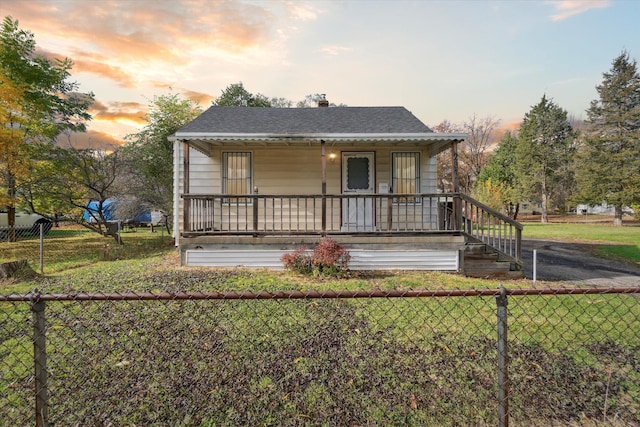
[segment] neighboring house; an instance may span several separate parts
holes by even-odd
[[[538,201],[527,200],[520,203],[519,215],[539,215],[542,211],[542,204]]]
[[[603,202],[602,204],[594,205],[582,204],[578,204],[576,208],[576,212],[579,216],[584,214],[591,215],[593,214],[598,215],[615,215],[615,206]],[[634,210],[630,207],[624,207],[622,212],[628,215],[634,215]]]
[[[282,268],[281,255],[304,246],[311,247],[325,236],[335,239],[350,251],[352,269],[371,269],[452,270],[474,275],[484,275],[483,267],[472,268],[474,260],[490,252],[491,266],[503,261],[495,271],[515,271],[521,277],[520,224],[458,193],[445,194],[436,192],[436,155],[449,149],[457,171],[457,145],[466,135],[434,133],[404,107],[334,107],[300,108],[211,107],[170,137],[174,144],[174,232],[183,265],[204,266],[234,266]]]

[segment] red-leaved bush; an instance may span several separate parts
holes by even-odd
[[[317,244],[312,253],[309,253],[307,247],[301,247],[297,251],[283,255],[282,260],[287,269],[303,274],[310,275],[308,274],[331,276],[337,276],[341,275],[348,270],[350,255],[346,249],[334,240],[329,238],[323,240]]]
[[[332,239],[323,239],[315,248],[312,255],[313,267],[321,270],[322,273],[325,270],[337,269],[339,271],[347,270],[350,258],[350,255],[344,247]]]
[[[299,273],[307,275],[312,273],[313,269],[313,265],[311,255],[307,253],[307,246],[302,246],[294,252],[284,254],[281,258],[284,264],[285,268]]]

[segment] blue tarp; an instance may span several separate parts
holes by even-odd
[[[104,219],[108,221],[128,220],[130,218],[117,218],[116,209],[118,204],[118,200],[112,199],[107,199],[102,203]],[[98,214],[99,206],[99,201],[90,201],[83,213],[83,218],[85,221],[94,222],[100,219]],[[133,219],[133,222],[138,223],[152,223],[153,218],[151,213],[149,210],[145,210]],[[90,216],[90,212],[94,214],[94,217]]]
[[[87,203],[87,206],[83,214],[83,219],[86,221],[92,222],[100,219],[99,214],[99,201],[91,201]],[[104,220],[109,221],[113,221],[117,220],[115,216],[115,211],[117,204],[117,200],[107,199],[102,204]],[[92,217],[91,212],[93,215]]]

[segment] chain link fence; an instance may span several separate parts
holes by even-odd
[[[33,230],[18,231],[16,241],[10,243],[8,232],[0,233],[0,263],[25,260],[31,269],[39,273],[53,273],[90,264],[96,261],[113,260],[131,257],[148,250],[150,246],[169,246],[173,241],[165,226],[146,227],[138,227],[122,225],[116,229],[120,243],[113,236],[105,236],[72,222],[61,222],[40,233]]]
[[[519,425],[640,425],[640,287],[597,289],[593,288],[381,291],[191,292],[87,294],[37,294],[0,296],[0,426],[27,425],[281,425],[506,425],[510,422]]]

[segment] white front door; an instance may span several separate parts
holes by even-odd
[[[356,195],[373,194],[375,189],[375,157],[373,152],[351,152],[342,154],[342,191],[343,195]],[[373,231],[375,228],[374,217],[374,207],[373,198],[355,197],[347,197],[342,200],[343,205],[342,212],[342,231]]]

